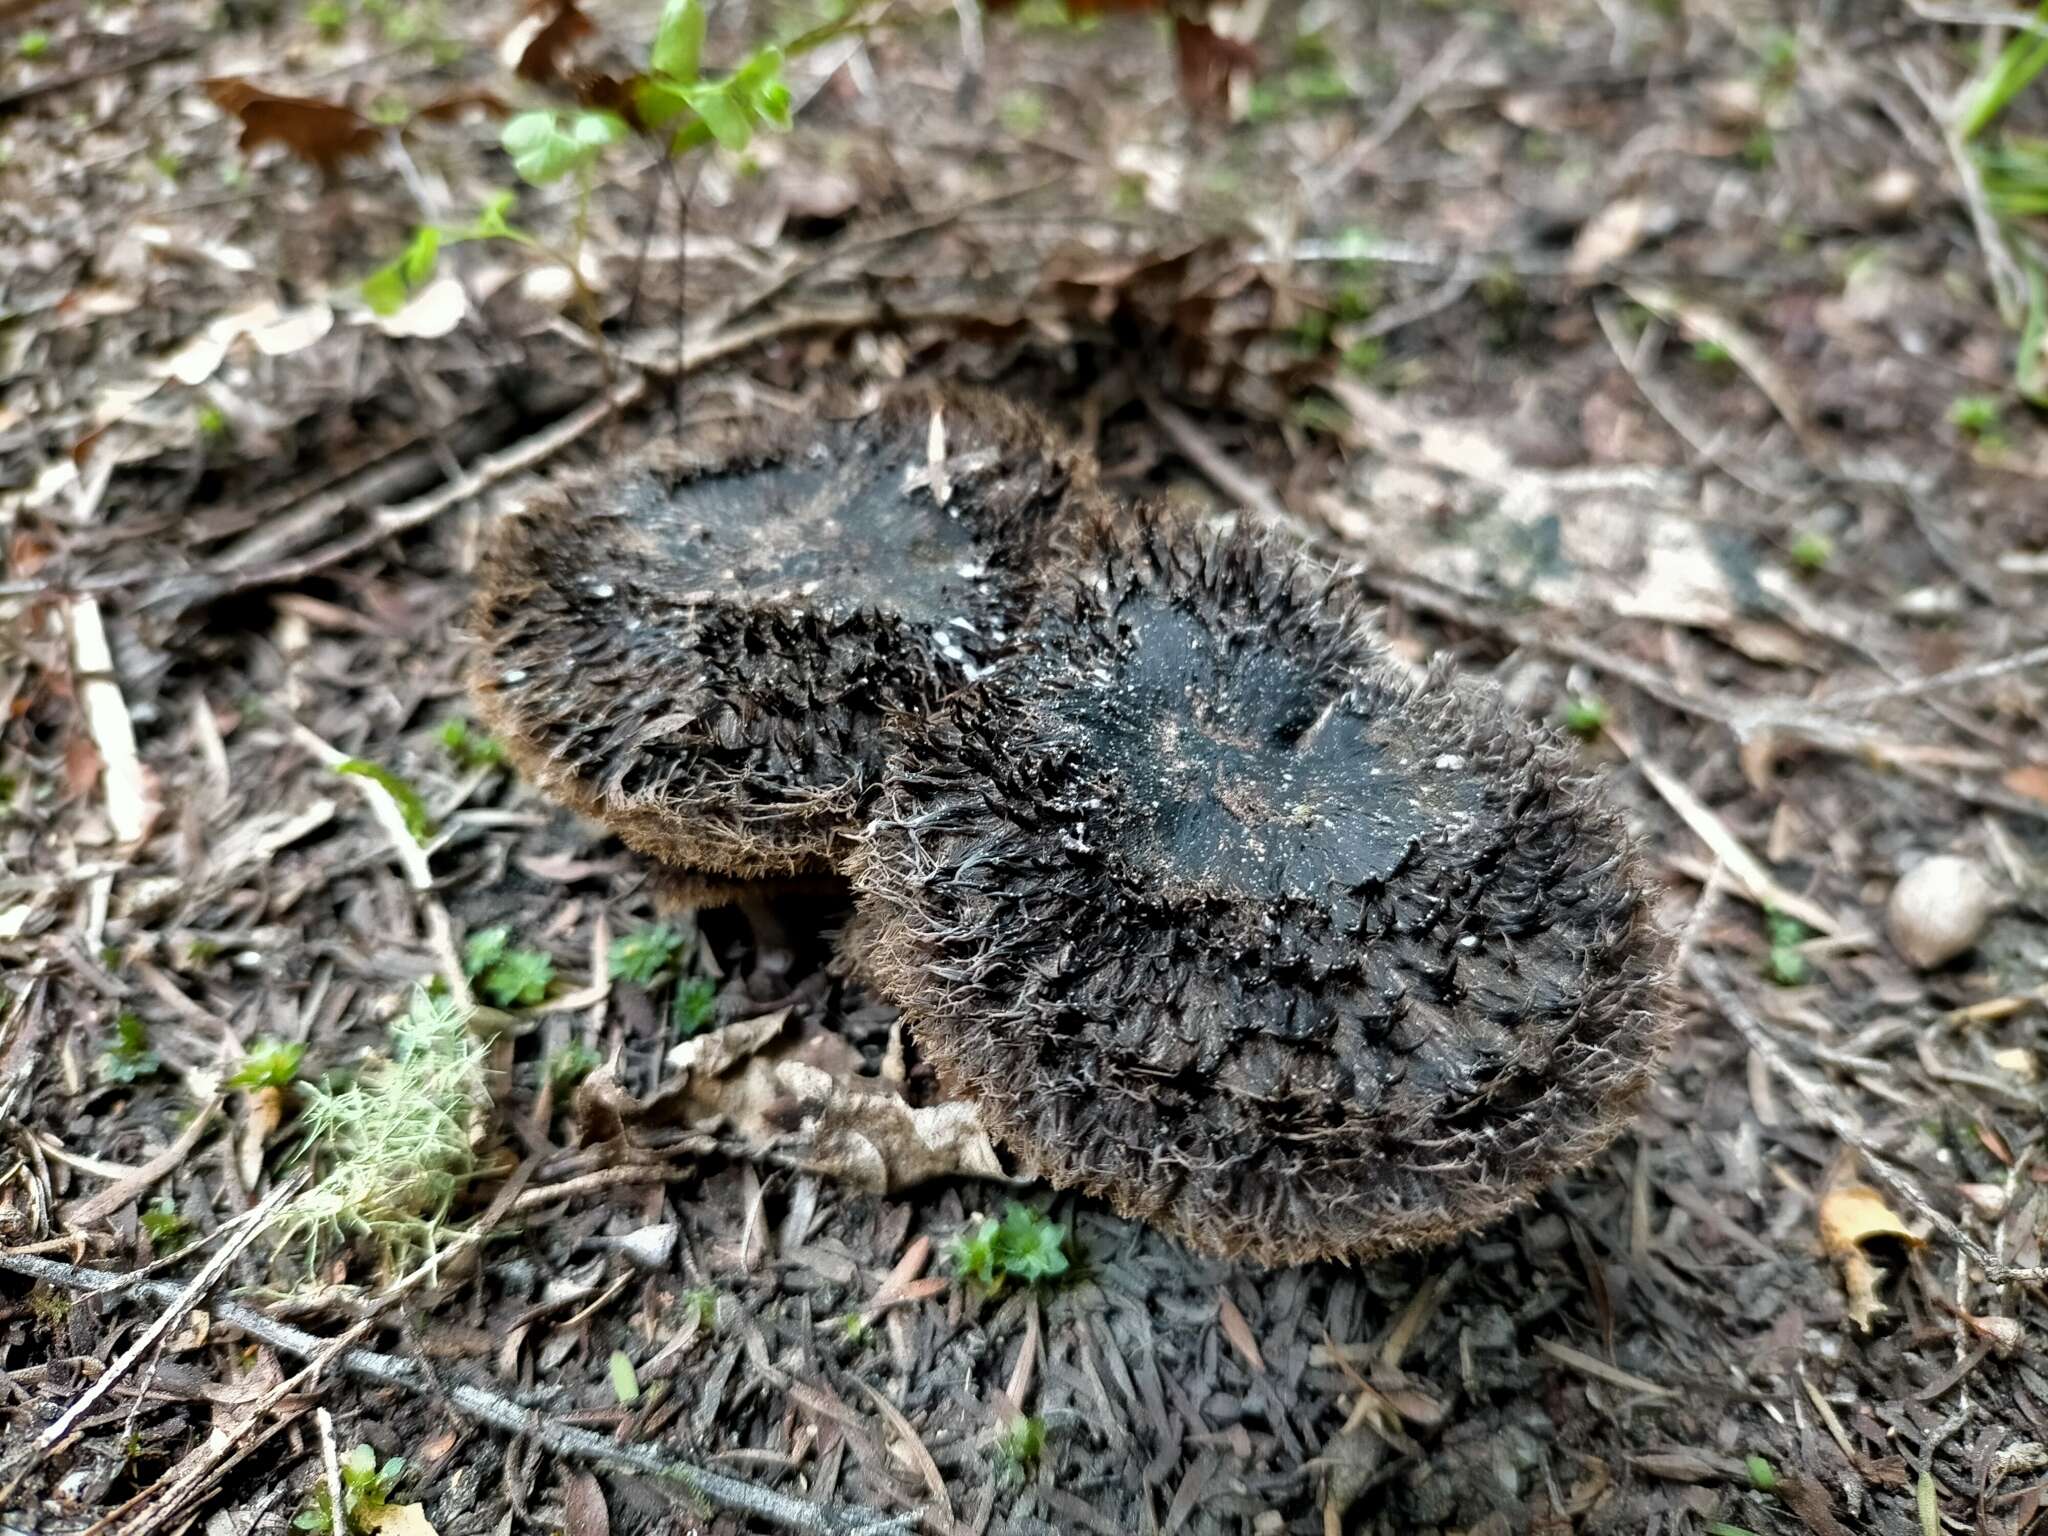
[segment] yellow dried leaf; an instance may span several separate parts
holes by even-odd
[[[1908,1246],[1920,1246],[1923,1240],[1911,1232],[1874,1189],[1862,1184],[1844,1183],[1829,1191],[1822,1199],[1818,1216],[1823,1249],[1841,1265],[1849,1314],[1863,1332],[1869,1332],[1876,1317],[1886,1309],[1876,1294],[1881,1274],[1864,1247],[1873,1240],[1895,1240]]]
[[[373,1536],[438,1536],[438,1532],[426,1516],[422,1503],[400,1505],[386,1505],[364,1513],[361,1518],[362,1527]]]

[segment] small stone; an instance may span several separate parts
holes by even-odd
[[[1873,210],[1883,215],[1895,217],[1911,211],[1920,199],[1921,184],[1916,172],[1903,165],[1893,165],[1881,171],[1868,182],[1865,188],[1866,199]]]
[[[1893,943],[1903,957],[1918,969],[1929,970],[1942,966],[1975,946],[1985,929],[1995,900],[1989,879],[1976,864],[1965,858],[1944,855],[1926,859],[1905,874],[1894,888],[1886,913]]]

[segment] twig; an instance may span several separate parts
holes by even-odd
[[[329,1498],[330,1530],[338,1535],[347,1529],[348,1523],[334,1439],[332,1418],[328,1408],[322,1406],[316,1409],[316,1419],[326,1486]]]
[[[244,1229],[222,1245],[183,1287],[167,1282],[147,1282],[134,1290],[148,1294],[163,1304],[163,1310],[131,1344],[37,1439],[38,1449],[46,1452],[67,1437],[80,1419],[178,1322],[184,1318],[226,1271],[233,1261],[264,1232],[266,1217],[298,1190],[304,1178],[295,1178],[280,1185],[256,1208]],[[7,1262],[43,1265],[54,1261],[22,1259]],[[120,1276],[107,1276],[110,1282],[119,1282]]]
[[[1147,388],[1141,392],[1145,405],[1174,444],[1213,484],[1242,506],[1253,509],[1269,521],[1284,522],[1289,519],[1285,508],[1266,485],[1234,464],[1191,418]]]
[[[1762,909],[1782,911],[1822,934],[1842,933],[1842,924],[1826,908],[1783,887],[1761,861],[1689,787],[1649,758],[1637,757],[1636,764],[1652,787],[1707,846],[1749,897]]]
[[[1721,1015],[1739,1032],[1768,1068],[1791,1088],[1813,1118],[1860,1155],[1871,1176],[1980,1267],[1992,1283],[2048,1283],[2048,1267],[2031,1268],[2009,1265],[1984,1249],[1945,1214],[1933,1206],[1912,1178],[1892,1164],[1870,1139],[1860,1122],[1833,1102],[1827,1088],[1788,1060],[1781,1045],[1757,1016],[1746,1005],[1714,960],[1696,951],[1685,960],[1685,968]]]
[[[91,736],[102,760],[102,780],[109,822],[119,843],[131,843],[140,839],[148,828],[149,817],[142,766],[138,754],[131,718],[117,677],[97,602],[90,597],[68,603],[75,673]]]
[[[217,1097],[198,1112],[174,1140],[159,1153],[140,1166],[122,1169],[115,1183],[96,1194],[79,1201],[63,1212],[64,1224],[75,1230],[92,1227],[103,1221],[185,1162],[220,1110],[222,1101]]]
[[[1999,313],[2007,325],[2017,324],[2025,306],[2026,282],[2024,274],[2008,242],[2002,225],[1992,211],[1974,160],[1956,130],[1954,104],[1944,101],[1914,66],[1913,59],[1902,57],[1898,62],[1899,73],[1938,128],[1979,241]]]
[[[1442,86],[1451,81],[1484,35],[1483,29],[1468,24],[1453,35],[1430,61],[1399,92],[1366,133],[1340,150],[1307,178],[1304,195],[1310,206],[1322,201],[1366,164]]]
[[[496,1393],[468,1384],[452,1384],[446,1397],[450,1407],[469,1419],[530,1439],[551,1452],[652,1477],[681,1487],[716,1506],[755,1517],[807,1536],[884,1536],[911,1531],[921,1517],[916,1513],[890,1517],[855,1506],[836,1510],[778,1493],[664,1454],[652,1447],[619,1442],[580,1427],[561,1423]],[[216,1300],[203,1307],[216,1320],[298,1358],[312,1358],[331,1348],[333,1341],[271,1318],[257,1309],[231,1300]],[[124,1285],[124,1276],[28,1255],[0,1252],[0,1268],[67,1289],[96,1292]],[[413,1392],[427,1392],[431,1386],[417,1362],[365,1349],[347,1349],[334,1358],[342,1370],[356,1377]],[[147,1282],[132,1288],[139,1294],[172,1307],[172,1317],[194,1309],[184,1299],[191,1288],[164,1282]]]
[[[376,820],[385,832],[408,883],[416,893],[430,890],[433,878],[427,854],[407,824],[405,812],[389,789],[370,776],[351,773],[348,780],[363,796]],[[290,732],[303,748],[327,769],[338,769],[353,760],[310,730],[294,720]]]

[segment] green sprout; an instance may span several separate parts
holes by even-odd
[[[558,1093],[571,1091],[602,1063],[603,1059],[598,1052],[581,1042],[577,1041],[562,1046],[548,1056],[545,1066],[545,1075]]]
[[[1806,927],[1796,919],[1774,910],[1766,910],[1766,921],[1769,949],[1764,968],[1764,975],[1777,986],[1790,987],[1802,985],[1809,979],[1809,964],[1800,946],[1812,935]]]
[[[2002,402],[1994,395],[1965,395],[1957,397],[1951,404],[1948,413],[1949,422],[1965,435],[1982,440],[1996,438],[2002,423]]]
[[[548,186],[573,173],[588,170],[602,151],[624,140],[631,132],[625,120],[613,112],[589,110],[568,112],[546,109],[517,114],[507,122],[501,134],[501,144],[521,179],[535,186]],[[438,247],[438,233],[429,226],[416,236],[436,235],[425,259],[431,267],[433,250]]]
[[[672,1020],[677,1038],[688,1039],[704,1031],[713,1021],[715,1012],[716,986],[708,977],[694,977],[683,982],[677,987],[671,1008]]]
[[[306,1046],[299,1043],[285,1043],[266,1038],[250,1047],[238,1069],[225,1080],[226,1087],[251,1093],[266,1088],[283,1089],[295,1079]]]
[[[1751,1454],[1746,1458],[1745,1465],[1753,1487],[1759,1492],[1770,1493],[1775,1491],[1777,1484],[1777,1477],[1771,1464],[1763,1455]]]
[[[1709,368],[1725,368],[1732,364],[1732,355],[1726,345],[1721,342],[1703,338],[1692,343],[1692,352],[1696,361]]]
[[[2048,66],[2048,35],[2031,30],[2020,33],[2006,42],[1983,75],[1966,90],[1956,124],[1957,136],[1966,144],[1989,128]],[[2048,0],[2037,7],[2035,19],[2048,23]]]
[[[615,1396],[621,1405],[630,1407],[641,1397],[641,1390],[633,1363],[624,1350],[614,1350],[609,1358],[609,1373]]]
[[[189,1224],[179,1211],[173,1199],[165,1194],[140,1213],[139,1224],[150,1240],[152,1248],[160,1255],[168,1255],[183,1246],[191,1237]]]
[[[470,936],[464,949],[464,973],[495,1006],[505,1009],[532,1006],[544,1001],[554,978],[553,961],[542,951],[510,947],[510,928],[500,926],[482,930]]]
[[[652,925],[623,936],[613,942],[609,952],[609,974],[613,979],[627,981],[644,988],[653,987],[668,973],[685,941],[681,931],[666,925]]]
[[[1046,1427],[1042,1417],[1017,1415],[1000,1431],[994,1446],[994,1455],[1003,1480],[1013,1485],[1024,1480],[1043,1455],[1046,1439]]]
[[[681,1298],[682,1304],[695,1318],[699,1331],[708,1333],[716,1327],[718,1310],[718,1295],[715,1289],[707,1286],[693,1288],[685,1292]]]
[[[349,18],[348,8],[339,0],[317,0],[307,9],[306,18],[324,40],[331,41],[338,39],[346,28]]]
[[[373,1447],[360,1443],[338,1462],[343,1508],[339,1528],[334,1517],[327,1486],[317,1487],[312,1505],[298,1512],[292,1523],[298,1530],[338,1536],[368,1536],[380,1526],[382,1513],[389,1507],[391,1493],[407,1466],[402,1458],[392,1457],[379,1466]]]
[[[475,1171],[472,1134],[489,1105],[484,1073],[486,1050],[469,1029],[469,1011],[418,989],[407,1012],[392,1022],[390,1055],[374,1055],[350,1081],[329,1078],[303,1088],[304,1158],[316,1172],[315,1182],[280,1210],[273,1227],[281,1244],[300,1242],[309,1270],[325,1254],[356,1238],[368,1238],[391,1269],[415,1257],[433,1261],[449,1211]]]
[[[994,1294],[1009,1280],[1033,1285],[1065,1273],[1070,1263],[1066,1250],[1067,1228],[1021,1202],[1011,1201],[1001,1219],[985,1218],[954,1236],[946,1254],[956,1273]]]
[[[123,1012],[116,1017],[114,1042],[101,1054],[98,1063],[99,1074],[105,1081],[129,1084],[154,1075],[162,1066],[161,1058],[149,1047],[146,1024],[134,1012]]]
[[[1593,694],[1572,694],[1565,702],[1562,713],[1562,722],[1566,730],[1584,739],[1596,737],[1605,729],[1611,718],[1611,708],[1600,696]]]
[[[218,405],[207,403],[199,406],[196,412],[196,426],[202,438],[216,442],[225,439],[229,431],[229,423],[226,414]]]
[[[17,55],[24,60],[38,60],[48,52],[52,40],[49,32],[38,29],[30,29],[21,35],[16,46]]]
[[[469,722],[459,717],[452,717],[444,722],[437,734],[440,745],[461,769],[471,770],[501,766],[505,761],[506,756],[504,746],[494,738],[478,730]]]
[[[1799,570],[1808,574],[1816,574],[1826,569],[1833,557],[1834,545],[1829,536],[1814,530],[1804,530],[1795,538],[1788,552],[1792,562]]]

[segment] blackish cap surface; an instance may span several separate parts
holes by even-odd
[[[1645,1086],[1666,1038],[1665,948],[1622,825],[1571,772],[1568,751],[1485,695],[1439,679],[1413,687],[1375,644],[1357,594],[1252,533],[1210,541],[1162,526],[1097,559],[1086,577],[1060,589],[1031,654],[933,719],[930,741],[899,756],[855,880],[883,936],[873,967],[951,1090],[977,1098],[991,1130],[1051,1183],[1084,1188],[1206,1250],[1275,1262],[1378,1253],[1440,1240],[1489,1221],[1612,1139]]]
[[[635,848],[685,870],[752,880],[837,868],[882,764],[882,724],[897,714],[916,716],[975,676],[1008,646],[1044,542],[1064,519],[1094,507],[1088,464],[1057,444],[1038,417],[987,395],[912,393],[861,419],[754,428],[563,483],[501,529],[486,558],[472,622],[482,644],[471,678],[480,710],[528,775],[548,794],[602,821]],[[936,478],[929,462],[933,404],[941,406],[947,453]]]

